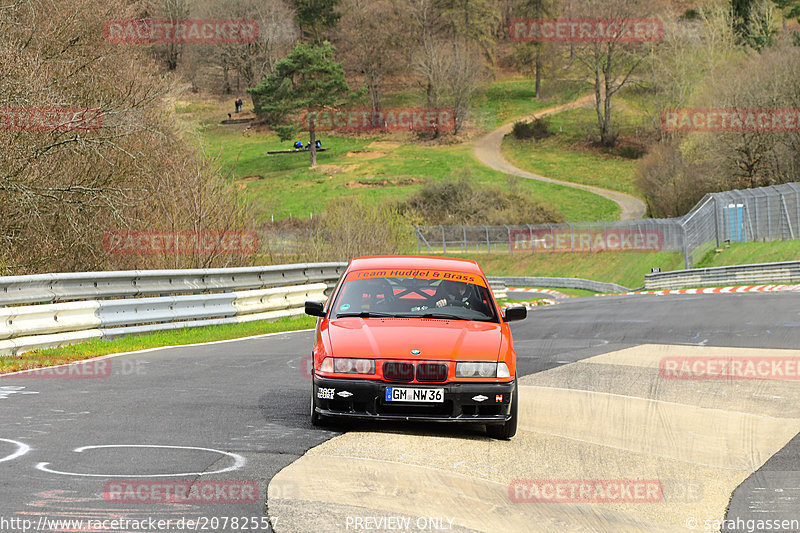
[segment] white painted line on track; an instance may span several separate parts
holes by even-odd
[[[55,470],[48,468],[49,462],[41,462],[36,465],[36,468],[42,471],[62,475],[85,477],[90,477],[149,478],[172,477],[195,476],[214,475],[229,472],[240,469],[246,464],[246,459],[240,455],[233,453],[215,449],[199,447],[159,445],[94,445],[76,448],[72,451],[79,453],[87,450],[105,448],[145,448],[168,449],[193,450],[206,451],[223,455],[230,457],[234,459],[234,465],[226,468],[212,471],[202,472],[194,472],[163,474],[148,474],[144,475],[122,474],[93,474],[66,472]]]
[[[27,391],[23,390],[27,387],[21,386],[4,386],[0,388],[0,400],[9,398],[13,394],[34,395],[39,394],[39,392],[31,391]]]
[[[26,454],[31,450],[30,446],[22,442],[10,439],[0,438],[0,441],[9,443],[13,444],[17,446],[17,450],[13,453],[5,457],[0,458],[0,463],[10,461],[22,456]]]

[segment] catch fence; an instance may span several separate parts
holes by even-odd
[[[506,253],[510,254],[531,253],[634,251],[662,251],[681,252],[684,256],[686,268],[693,268],[706,253],[726,242],[746,242],[800,239],[800,183],[789,183],[775,186],[708,194],[687,214],[679,218],[663,219],[643,219],[631,221],[493,226],[416,226],[417,253],[437,254],[452,253]]]

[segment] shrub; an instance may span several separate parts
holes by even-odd
[[[331,202],[321,216],[319,224],[313,232],[309,261],[348,261],[354,257],[368,255],[407,254],[416,251],[413,226],[399,213],[397,208],[388,204],[380,205],[365,205],[363,199],[353,196],[335,199]]]
[[[535,119],[531,122],[519,121],[514,123],[512,131],[512,135],[517,139],[522,140],[535,139],[537,141],[551,136],[552,134],[549,129],[549,122],[545,119]]]
[[[706,193],[725,189],[716,182],[710,168],[705,164],[689,162],[684,159],[676,143],[655,146],[642,160],[637,171],[636,184],[645,196],[650,216],[657,218],[677,217],[687,214]]]
[[[399,205],[399,211],[420,224],[467,225],[539,224],[561,222],[565,220],[560,212],[536,200],[531,194],[514,187],[504,189],[496,185],[484,186],[477,184],[467,177],[462,179],[432,182],[422,187],[418,194]]]

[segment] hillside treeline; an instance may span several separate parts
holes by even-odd
[[[708,0],[693,2],[661,0],[499,0],[273,0],[269,2],[242,0],[223,5],[211,0],[149,0],[152,12],[253,17],[267,30],[248,50],[214,46],[155,51],[165,65],[185,73],[200,88],[234,95],[272,73],[277,62],[297,44],[331,42],[352,86],[363,86],[372,109],[380,109],[389,92],[411,88],[423,88],[425,97],[411,105],[455,107],[461,122],[468,121],[468,108],[479,88],[499,73],[528,76],[538,96],[543,86],[561,78],[584,79],[594,86],[596,120],[588,134],[590,140],[606,148],[619,142],[619,96],[632,89],[645,96],[634,111],[649,116],[649,128],[638,131],[637,147],[642,144],[648,154],[639,166],[637,183],[653,217],[675,216],[685,213],[707,192],[797,181],[798,132],[692,133],[663,131],[660,118],[665,110],[680,108],[798,108],[796,84],[797,52],[800,45],[800,0]],[[659,20],[664,32],[659,40],[640,42],[520,42],[512,37],[509,22],[521,19],[554,19]]]
[[[166,106],[179,87],[143,48],[105,43],[102,26],[106,20],[138,14],[122,0],[21,0],[0,6],[0,108],[2,115],[0,141],[0,271],[16,273],[159,267],[199,267],[228,265],[250,260],[240,255],[222,254],[214,247],[187,254],[151,254],[110,253],[103,241],[111,231],[231,231],[245,226],[247,212],[213,163],[189,148],[174,125]],[[52,116],[52,109],[72,109],[77,114]]]
[[[297,47],[334,47],[335,59],[365,106],[380,110],[397,90],[419,95],[401,105],[454,108],[459,133],[468,123],[476,95],[496,76],[524,76],[540,96],[542,86],[564,79],[588,82],[595,97],[588,140],[605,149],[621,142],[619,116],[631,113],[647,117],[635,140],[644,147],[637,183],[654,217],[683,215],[706,192],[795,181],[800,163],[800,132],[795,131],[722,133],[667,131],[661,125],[662,112],[678,108],[800,109],[800,32],[800,0],[720,0],[707,2],[624,0],[236,0],[13,0],[0,3],[0,230],[0,270],[5,273],[134,268],[232,266],[262,260],[255,254],[229,254],[216,249],[184,253],[109,253],[106,245],[108,232],[133,231],[223,233],[257,226],[222,170],[183,134],[172,114],[174,100],[187,90],[236,97],[264,82]],[[393,226],[380,243],[370,246],[367,231],[358,253],[402,248],[401,222],[438,223],[480,223],[482,218],[507,218],[514,205],[523,205],[528,224],[559,220],[560,214],[517,192],[432,184],[407,203],[378,208],[374,217],[390,216]],[[256,19],[260,28],[258,40],[245,44],[149,44],[111,43],[104,38],[104,24],[111,19]],[[511,38],[508,22],[517,19],[567,18],[656,19],[663,27],[663,37],[645,42],[520,42]],[[43,116],[55,109],[74,111],[64,127],[14,128],[12,122],[31,120],[31,109]],[[336,204],[320,232],[333,242],[345,243],[353,228],[335,223],[348,204]],[[324,249],[344,249],[341,244],[319,243],[314,254],[325,256]],[[494,210],[476,209],[482,198],[492,198]],[[629,90],[637,95],[635,110],[624,97]],[[443,199],[461,204],[437,205]]]

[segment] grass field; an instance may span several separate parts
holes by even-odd
[[[487,276],[526,276],[583,278],[598,281],[616,283],[628,288],[638,288],[644,286],[644,275],[651,272],[651,268],[658,267],[663,271],[683,268],[683,255],[678,252],[608,252],[606,253],[550,253],[528,254],[482,254],[452,255],[456,257],[463,257],[477,261]]]
[[[800,260],[800,241],[777,241],[771,242],[737,243],[717,254],[713,250],[702,259],[696,266],[697,268],[746,264],[775,262]]]
[[[541,99],[535,99],[535,88],[533,80],[521,77],[501,78],[480,89],[475,95],[470,113],[470,126],[487,132],[515,118],[531,115],[543,109],[572,101],[591,91],[591,85],[585,82],[564,80],[544,83]],[[386,108],[397,107],[424,107],[426,100],[425,89],[419,88],[385,94],[381,104]],[[358,105],[369,106],[369,101],[365,98]]]
[[[545,83],[542,88],[542,100],[535,99],[535,88],[532,80],[521,78],[511,78],[496,81],[478,93],[471,112],[478,126],[487,131],[495,128],[516,118],[529,116],[543,109],[572,101],[589,92],[592,88],[588,83],[568,82],[561,82]]]
[[[605,253],[501,254],[484,254],[452,255],[476,260],[488,276],[544,276],[584,278],[599,281],[616,283],[629,288],[638,288],[644,286],[644,275],[651,272],[651,268],[658,267],[663,271],[684,269],[683,255],[679,252],[609,252]],[[712,251],[698,264],[696,268],[800,260],[800,240],[759,243],[741,243],[732,245],[718,254]],[[566,289],[556,289],[573,296],[580,295]]]
[[[568,221],[613,220],[619,217],[619,207],[611,201],[586,192],[560,186],[512,178],[484,167],[473,157],[471,142],[447,145],[413,141],[408,134],[401,133],[361,138],[322,134],[323,146],[331,150],[318,155],[318,168],[310,170],[307,153],[266,155],[269,150],[290,148],[291,142],[281,142],[275,134],[245,131],[244,126],[218,124],[227,112],[227,102],[197,99],[179,102],[175,110],[186,130],[209,155],[216,157],[254,207],[260,220],[305,217],[322,212],[328,202],[339,196],[356,195],[366,203],[402,200],[411,196],[426,182],[469,176],[481,184],[507,185],[511,178],[520,189],[528,191],[541,202],[557,209]],[[479,93],[472,111],[474,127],[492,128],[514,117],[528,115],[538,110],[575,99],[586,85],[574,83],[546,85],[545,100],[534,100],[530,81],[523,79],[498,80]],[[425,98],[421,91],[406,91],[386,96],[386,106],[417,105]]]
[[[332,198],[356,194],[366,202],[396,201],[411,197],[426,181],[469,176],[482,184],[507,184],[511,178],[520,189],[528,191],[543,203],[552,205],[570,221],[618,219],[619,209],[613,202],[589,193],[561,186],[510,177],[479,165],[472,152],[471,144],[443,145],[400,144],[389,137],[383,140],[378,138],[362,139],[328,136],[323,138],[324,145],[332,150],[318,155],[319,166],[312,170],[308,168],[308,153],[267,156],[266,151],[282,147],[276,135],[267,134],[243,135],[242,131],[209,125],[203,135],[209,153],[219,155],[220,161],[232,174],[238,186],[255,207],[261,219],[297,217],[308,217],[310,213],[320,213]]]
[[[553,136],[539,141],[531,140],[518,140],[511,136],[506,137],[502,146],[502,153],[510,161],[520,168],[547,177],[564,181],[591,185],[622,192],[636,196],[640,194],[634,183],[637,160],[621,156],[618,150],[611,150],[609,154],[590,146],[587,140],[592,131],[594,115],[593,109],[581,108],[560,113],[549,118]],[[625,124],[620,126],[623,132],[630,132],[641,126],[636,115],[617,113]],[[633,152],[630,156],[639,155]]]
[[[316,319],[304,315],[294,318],[286,318],[271,322],[261,321],[238,324],[181,329],[109,340],[95,340],[64,347],[40,350],[24,353],[20,357],[0,356],[0,374],[35,368],[49,367],[116,353],[130,352],[154,347],[171,346],[217,341],[264,334],[313,328]]]

